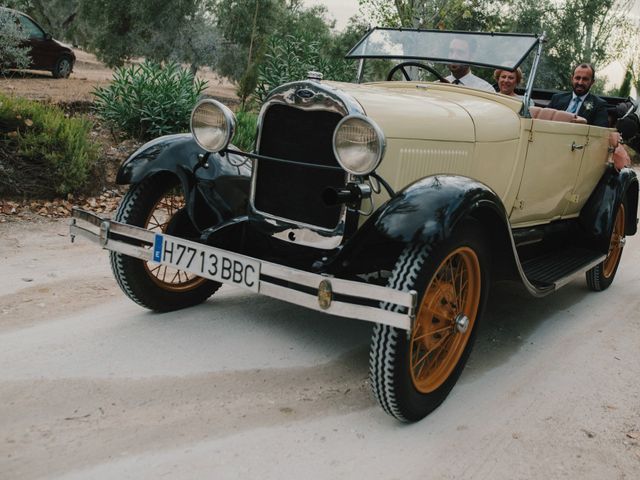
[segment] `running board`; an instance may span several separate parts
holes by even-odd
[[[575,277],[586,272],[600,263],[606,258],[606,255],[583,248],[568,248],[563,250],[542,255],[538,257],[525,261],[521,263],[523,271],[527,278],[536,288],[554,291],[569,283]]]

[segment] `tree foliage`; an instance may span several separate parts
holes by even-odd
[[[0,0],[0,4],[14,7],[31,15],[55,36],[92,50],[109,65],[116,66],[133,57],[141,56],[157,61],[173,61],[189,64],[193,73],[202,65],[212,66],[221,74],[237,82],[240,96],[246,99],[256,88],[261,63],[265,62],[269,44],[287,44],[289,36],[306,45],[313,43],[320,57],[338,63],[368,25],[440,29],[546,33],[545,55],[537,76],[537,86],[562,89],[569,88],[571,67],[578,62],[591,62],[599,69],[616,57],[633,66],[635,82],[640,83],[640,56],[637,49],[638,27],[628,20],[628,11],[633,0],[455,0],[359,0],[362,22],[352,24],[341,35],[334,32],[325,7],[306,8],[301,0],[102,0]]]
[[[502,19],[500,13],[509,2],[493,0],[359,0],[361,11],[376,25],[432,29],[463,30],[495,30],[500,26]]]
[[[476,30],[533,33],[546,33],[545,53],[536,79],[538,87],[565,89],[570,88],[570,75],[573,65],[582,62],[593,63],[597,70],[619,56],[621,52],[635,47],[639,28],[633,26],[627,16],[632,0],[539,0],[535,2],[524,0],[360,0],[361,10],[374,24],[422,28],[438,28],[452,30]]]

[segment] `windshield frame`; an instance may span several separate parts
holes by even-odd
[[[463,63],[468,65],[488,68],[508,70],[512,71],[521,65],[542,40],[543,36],[536,34],[489,32],[452,31],[425,29],[374,27],[367,32],[350,51],[346,54],[345,58],[350,59],[358,59],[362,60],[367,59],[425,60],[431,62],[444,64]],[[531,45],[522,55],[515,64],[506,65],[502,64],[479,62],[465,59],[464,62],[457,59],[416,55],[380,54],[369,55],[353,53],[377,31],[416,32],[425,33],[432,33],[451,34],[463,36],[466,35],[510,37],[527,37],[533,40]]]

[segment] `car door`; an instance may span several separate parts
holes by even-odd
[[[40,26],[24,15],[18,15],[18,19],[23,29],[29,36],[29,43],[31,47],[29,54],[31,58],[31,67],[35,69],[51,69],[55,62],[55,56],[50,44],[52,42]]]
[[[585,204],[592,192],[604,173],[609,159],[608,146],[609,148],[609,136],[611,130],[595,126],[589,126],[589,130],[588,141],[585,147],[576,183],[565,211],[564,216],[573,216],[578,215],[580,211]]]
[[[523,174],[517,196],[510,216],[511,224],[532,224],[545,223],[562,217],[573,199],[574,189],[580,169],[584,149],[587,143],[588,125],[538,119],[534,119],[529,133],[528,146]]]

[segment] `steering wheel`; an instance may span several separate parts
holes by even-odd
[[[386,80],[391,81],[394,74],[399,70],[401,71],[406,81],[410,81],[411,80],[405,67],[417,67],[426,70],[435,76],[440,82],[445,83],[450,83],[447,79],[440,74],[437,70],[430,66],[424,63],[413,61],[408,61],[397,64],[388,73]]]

